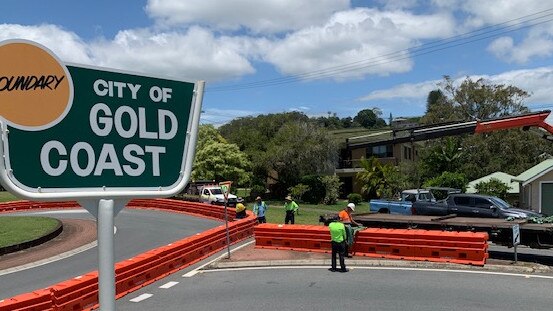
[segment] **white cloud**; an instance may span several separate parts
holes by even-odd
[[[275,42],[274,46],[267,55],[265,59],[274,64],[283,74],[294,75],[309,72],[313,74],[301,78],[312,79],[324,77],[331,77],[336,79],[347,78],[359,78],[369,74],[385,75],[410,71],[414,63],[404,50],[413,46],[421,39],[441,38],[450,35],[454,30],[454,22],[451,16],[442,14],[434,15],[415,15],[401,11],[391,11],[385,12],[373,9],[358,8],[353,10],[339,12],[333,15],[325,25],[320,27],[309,27],[288,35],[285,39]]]
[[[89,55],[87,46],[75,33],[64,30],[57,26],[51,25],[28,26],[13,24],[0,24],[0,41],[11,39],[22,39],[31,40],[41,44],[51,50],[64,62],[73,62],[90,64],[92,61]]]
[[[553,66],[532,69],[518,70],[505,72],[497,75],[473,75],[468,77],[474,80],[481,78],[494,84],[512,85],[526,91],[531,95],[526,101],[527,106],[532,109],[542,104],[551,104],[551,94],[553,94]],[[358,99],[361,101],[377,101],[388,100],[407,101],[416,104],[425,103],[427,97],[429,92],[436,89],[441,80],[432,80],[411,84],[403,84],[387,89],[376,90]],[[463,76],[456,79],[453,83],[458,85],[467,77]]]
[[[431,80],[413,84],[401,84],[389,89],[376,90],[363,97],[359,98],[360,101],[376,101],[380,100],[403,99],[412,99],[416,100],[425,99],[430,91],[437,89],[437,85],[442,81],[440,80]]]
[[[298,29],[325,22],[333,12],[349,8],[349,0],[318,0],[308,1],[286,0],[241,0],[229,1],[207,0],[149,0],[145,11],[159,23],[167,26],[188,25],[196,23],[209,26],[214,29],[223,30],[239,30],[244,27],[254,33],[272,33]]]
[[[241,117],[252,116],[260,114],[262,112],[256,111],[241,110],[229,109],[219,109],[211,108],[202,110],[200,122],[203,124],[213,124],[219,126],[224,124],[234,119]]]
[[[125,30],[118,33],[113,41],[103,41],[93,43],[91,48],[99,65],[104,66],[165,75],[191,80],[204,80],[213,81],[235,77],[253,73],[256,71],[243,53],[247,53],[244,42],[241,44],[237,41],[249,41],[241,38],[216,37],[209,31],[199,27],[192,27],[184,33],[173,32],[155,33],[147,29]]]
[[[553,40],[551,40],[552,32],[548,33],[535,28],[530,33],[527,37],[523,39],[520,43],[516,44],[513,38],[509,37],[502,37],[495,40],[489,45],[488,50],[490,52],[498,58],[506,62],[523,64],[528,62],[535,57],[550,57],[553,53]]]

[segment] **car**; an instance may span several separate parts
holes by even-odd
[[[505,201],[495,196],[474,194],[450,194],[445,200],[436,202],[414,202],[412,206],[412,214],[416,215],[443,216],[453,214],[462,217],[505,218],[515,218],[520,219],[532,217],[543,217],[543,215],[529,210],[518,209],[513,207]]]
[[[200,195],[200,202],[207,203],[215,205],[224,205],[225,201],[223,192],[220,186],[216,185],[207,185],[202,187]],[[228,195],[227,206],[236,206],[237,201],[237,197],[234,195],[229,193]]]

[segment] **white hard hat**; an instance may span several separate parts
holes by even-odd
[[[355,211],[355,204],[353,203],[348,203],[347,207],[351,208],[352,211]]]

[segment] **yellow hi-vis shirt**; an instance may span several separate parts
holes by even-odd
[[[331,240],[334,242],[338,242],[339,243],[345,241],[346,237],[346,233],[344,224],[340,222],[334,222],[330,223],[328,227],[329,227],[331,236]]]

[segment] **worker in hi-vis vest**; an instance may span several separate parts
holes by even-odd
[[[349,272],[345,265],[345,254],[346,234],[346,230],[344,225],[341,221],[337,220],[330,223],[329,227],[331,238],[332,254],[331,263],[331,267],[328,271],[335,272]],[[340,265],[340,269],[336,269],[336,255],[340,256],[339,257]]]

